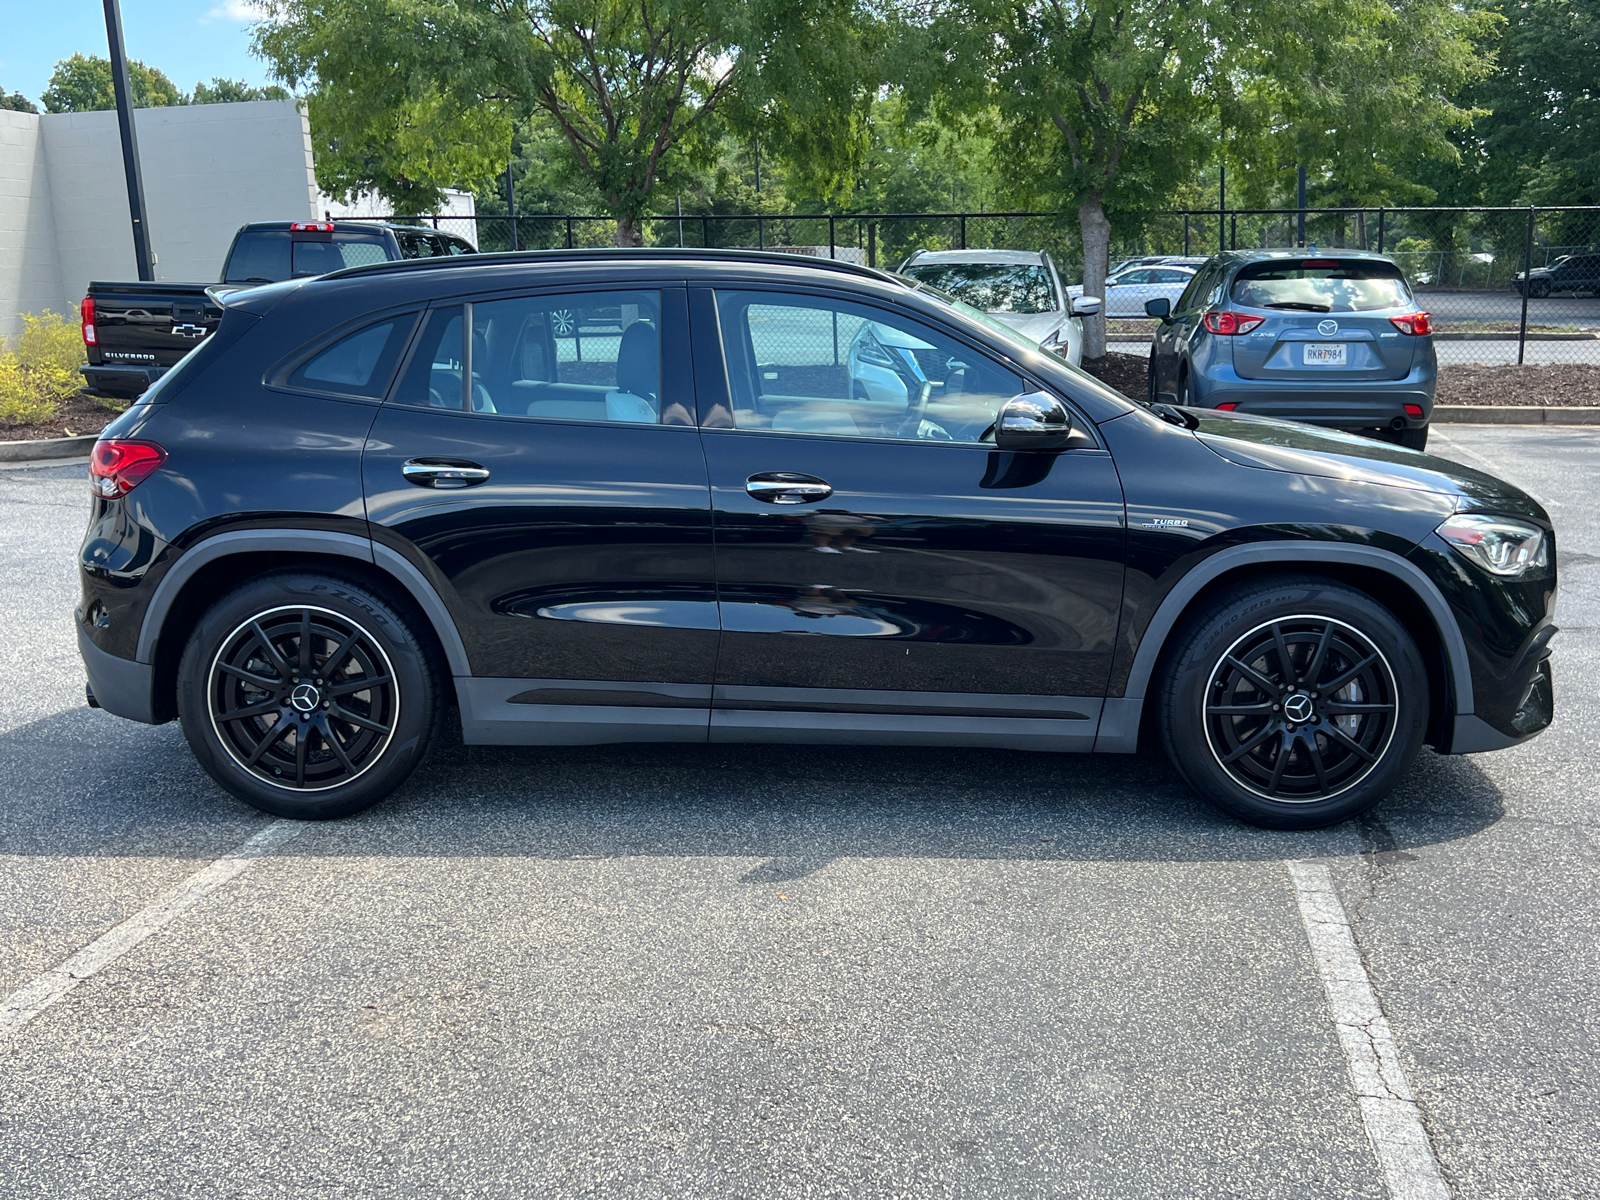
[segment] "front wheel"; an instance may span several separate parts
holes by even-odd
[[[182,728],[196,758],[217,783],[244,802],[278,816],[321,820],[345,816],[372,806],[400,785],[420,763],[437,729],[441,711],[438,679],[424,644],[395,608],[366,588],[332,576],[286,572],[250,581],[219,601],[199,620],[179,664],[178,705]]]
[[[1190,620],[1168,660],[1160,685],[1158,714],[1164,748],[1176,768],[1199,793],[1224,812],[1257,826],[1282,829],[1318,829],[1357,816],[1382,800],[1410,767],[1422,746],[1429,706],[1427,673],[1414,641],[1393,614],[1366,594],[1330,581],[1310,577],[1269,580],[1223,593]]]
[[[1552,284],[1547,280],[1536,280],[1529,287],[1529,296],[1532,298],[1548,298],[1552,290]]]

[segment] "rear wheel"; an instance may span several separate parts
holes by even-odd
[[[1189,622],[1163,672],[1158,710],[1163,744],[1175,767],[1201,795],[1229,814],[1256,825],[1286,829],[1319,828],[1357,816],[1382,800],[1410,767],[1421,747],[1429,706],[1426,670],[1414,642],[1392,613],[1365,594],[1331,581],[1304,578],[1261,581],[1221,595]]]
[[[1430,427],[1424,426],[1416,429],[1403,429],[1395,432],[1394,441],[1400,446],[1420,451],[1426,449]]]
[[[356,813],[378,802],[402,783],[422,760],[440,721],[439,684],[427,653],[414,631],[393,607],[367,589],[335,577],[297,573],[268,576],[249,582],[218,602],[198,623],[179,665],[178,707],[184,733],[198,761],[221,786],[246,803],[279,816],[324,820]]]

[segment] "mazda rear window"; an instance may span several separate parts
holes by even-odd
[[[1232,286],[1232,300],[1241,307],[1320,312],[1358,312],[1413,307],[1412,298],[1399,268],[1391,263],[1367,260],[1312,259],[1254,264],[1241,269]]]
[[[902,274],[930,285],[982,311],[1021,314],[1032,314],[1054,311],[1058,307],[1048,273],[1043,267],[1016,264],[954,263],[930,263],[906,267]]]

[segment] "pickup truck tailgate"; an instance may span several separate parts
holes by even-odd
[[[207,294],[203,285],[185,284],[91,282],[88,295],[93,302],[95,341],[85,347],[91,364],[170,367],[215,329],[223,311]]]

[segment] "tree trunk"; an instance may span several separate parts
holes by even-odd
[[[637,248],[644,245],[642,218],[636,215],[618,217],[615,234],[615,245],[619,247]]]
[[[1103,298],[1101,313],[1082,318],[1083,332],[1082,356],[1087,359],[1100,358],[1106,354],[1105,283],[1109,268],[1110,224],[1104,212],[1101,194],[1097,191],[1092,193],[1080,204],[1078,212],[1084,255],[1083,295]]]

